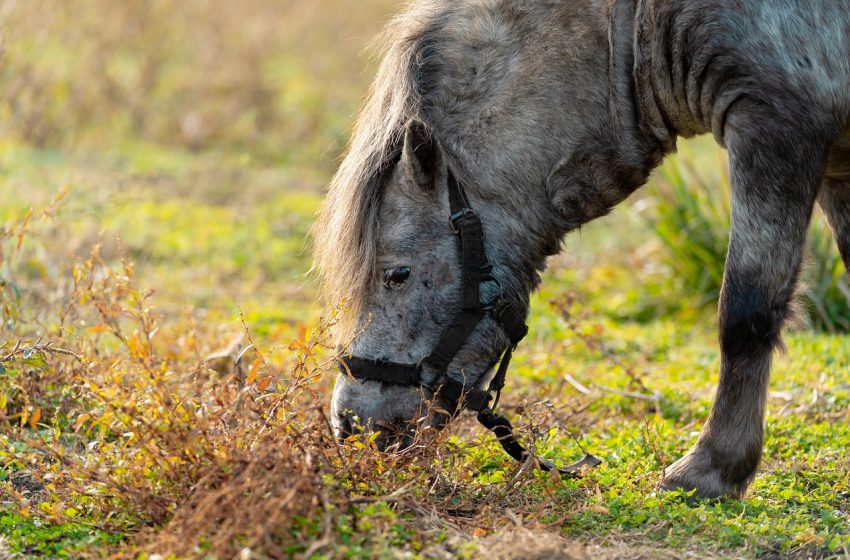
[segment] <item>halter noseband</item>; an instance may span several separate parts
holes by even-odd
[[[403,364],[342,355],[339,359],[341,372],[357,379],[375,381],[389,385],[423,387],[455,404],[477,412],[477,420],[489,430],[494,432],[505,451],[516,460],[524,462],[529,452],[517,441],[509,420],[495,412],[505,381],[513,350],[529,331],[524,318],[504,296],[499,281],[492,274],[492,268],[485,251],[483,225],[477,213],[469,206],[461,185],[449,168],[448,175],[448,190],[451,228],[459,240],[461,272],[461,296],[460,309],[430,354],[417,364]],[[502,327],[510,343],[501,354],[497,371],[486,390],[467,387],[464,382],[451,378],[448,374],[448,367],[483,318],[488,314]],[[601,462],[590,454],[582,460],[562,468],[547,461],[538,459],[539,468],[545,471],[556,470],[562,474],[571,475],[584,465],[594,466]],[[480,303],[481,284],[494,282],[499,288],[499,294],[490,302]],[[428,384],[423,377],[425,366],[437,373],[436,379]]]

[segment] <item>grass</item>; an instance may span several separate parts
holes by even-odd
[[[73,557],[281,558],[508,557],[534,552],[617,557],[653,556],[838,558],[850,555],[850,346],[845,335],[809,330],[787,333],[788,352],[777,357],[770,389],[765,461],[746,500],[705,501],[655,490],[661,471],[690,447],[709,411],[719,363],[715,318],[701,289],[678,282],[662,240],[644,219],[648,197],[638,199],[566,240],[564,253],[552,260],[541,292],[534,296],[530,335],[516,354],[502,406],[541,455],[564,462],[578,459],[584,447],[606,461],[579,479],[560,480],[516,466],[468,415],[433,443],[402,454],[377,454],[367,438],[336,446],[325,419],[332,381],[325,331],[310,276],[308,231],[351,114],[370,77],[355,57],[392,5],[369,2],[362,13],[336,18],[333,3],[267,5],[257,0],[254,14],[203,15],[194,1],[179,9],[202,18],[196,30],[177,25],[186,14],[169,12],[166,3],[102,3],[116,23],[100,34],[84,33],[97,19],[97,8],[79,11],[80,29],[69,26],[70,8],[57,5],[46,35],[38,32],[47,2],[3,13],[15,22],[2,78],[4,123],[0,139],[0,319],[0,553],[26,558]],[[236,123],[193,138],[177,125],[190,104],[187,91],[200,96],[203,115]],[[131,76],[113,100],[93,58],[68,59],[69,44],[86,53],[100,46],[109,41],[109,73]],[[272,129],[258,128],[253,98],[245,92],[257,77],[277,95]],[[204,52],[213,57],[230,49],[240,61],[260,60],[262,71],[239,78],[236,62],[202,80]],[[709,183],[720,180],[716,151],[698,143],[685,157]],[[139,69],[159,58],[161,71],[146,97],[132,89]],[[238,36],[275,19],[285,10],[280,36],[257,33],[268,45]],[[161,46],[150,42],[165,29],[175,35]],[[87,114],[88,102],[103,106],[100,115]],[[46,109],[35,102],[40,94],[52,96]],[[301,40],[309,29],[321,29],[319,36]],[[141,21],[136,32],[118,22]],[[344,84],[328,92],[329,76]],[[62,91],[77,101],[63,106]],[[227,27],[218,16],[244,24]],[[70,63],[77,72],[56,71]],[[832,290],[830,282],[809,289]]]
[[[6,552],[26,557],[47,558],[73,558],[89,550],[116,544],[121,541],[121,535],[108,533],[92,528],[88,523],[45,523],[39,519],[8,512],[0,520],[0,532],[7,537],[12,546],[7,546]]]

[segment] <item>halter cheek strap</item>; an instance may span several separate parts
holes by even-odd
[[[461,290],[460,307],[451,324],[443,333],[431,353],[418,364],[402,364],[352,356],[342,356],[338,358],[342,372],[355,378],[400,386],[422,386],[458,408],[462,406],[478,413],[477,418],[480,423],[495,434],[505,451],[516,460],[523,461],[528,457],[528,452],[517,440],[508,419],[495,412],[505,381],[513,350],[529,331],[524,318],[504,296],[499,282],[492,274],[492,267],[485,253],[483,225],[478,215],[468,204],[462,188],[450,169],[448,175],[448,194],[451,213],[450,224],[459,241],[461,273]],[[488,314],[501,326],[509,341],[500,358],[497,371],[486,390],[477,389],[447,375],[449,366],[481,321]],[[538,460],[539,469],[546,471],[556,470],[565,475],[572,475],[581,467],[598,465],[601,461],[589,454],[582,461],[560,468],[547,461]],[[494,283],[500,288],[496,299],[486,303],[481,302],[481,284]],[[426,383],[423,375],[425,367],[438,374],[435,380]]]

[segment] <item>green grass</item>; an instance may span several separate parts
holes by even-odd
[[[110,534],[93,528],[85,523],[69,523],[53,524],[7,512],[0,515],[0,533],[7,538],[9,552],[25,557],[42,558],[75,558],[85,551],[117,543],[122,539],[121,535]]]
[[[562,501],[580,510],[551,511],[570,520],[561,527],[574,538],[585,539],[611,533],[611,539],[655,542],[671,548],[712,551],[719,554],[802,553],[814,555],[839,555],[850,545],[848,457],[842,448],[850,439],[847,412],[850,402],[850,347],[844,337],[799,333],[788,336],[788,357],[778,360],[772,382],[764,464],[746,500],[689,500],[681,495],[656,492],[660,470],[694,444],[699,426],[707,414],[719,356],[710,342],[712,322],[707,316],[699,323],[657,321],[636,328],[603,322],[604,339],[614,348],[623,364],[643,373],[643,393],[662,397],[657,406],[614,394],[605,395],[592,405],[594,424],[581,443],[605,460],[605,464],[581,481],[570,481],[561,492]],[[612,367],[611,361],[578,346],[573,353],[568,346],[558,363],[584,386],[603,385],[626,390],[628,377]],[[561,453],[574,447],[569,439],[561,435],[543,445],[550,457],[565,461],[575,457]],[[554,340],[569,338],[569,333],[557,329],[545,336]],[[543,397],[547,388],[542,384],[534,388],[534,397]],[[523,369],[529,376],[547,378]]]

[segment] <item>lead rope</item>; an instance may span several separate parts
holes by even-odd
[[[448,175],[448,192],[453,228],[460,237],[461,259],[463,273],[462,292],[462,311],[455,324],[462,323],[465,314],[474,314],[473,323],[466,332],[467,336],[482,317],[483,310],[479,301],[481,282],[486,281],[482,271],[490,266],[483,245],[483,231],[482,224],[476,213],[471,209],[462,188],[452,172]],[[493,432],[506,453],[519,462],[527,461],[530,453],[518,442],[509,419],[495,412],[499,401],[514,348],[528,331],[524,321],[513,314],[507,315],[504,307],[497,320],[506,330],[511,340],[501,359],[498,369],[486,392],[472,395],[472,402],[467,401],[467,406],[478,412],[477,419],[484,427]],[[598,458],[586,453],[582,460],[561,468],[546,460],[535,459],[539,468],[547,472],[554,470],[565,476],[574,476],[578,470],[585,466],[594,467],[602,462]],[[441,351],[447,339],[457,339],[452,332],[447,338],[446,334],[431,355],[446,355]],[[494,394],[494,403],[488,407],[489,394]],[[444,359],[445,368],[452,359]],[[454,331],[457,327],[453,325],[448,332]],[[460,345],[452,353],[452,358]]]
[[[491,382],[488,393],[494,393],[494,403],[490,406],[485,406],[477,412],[477,421],[494,434],[505,452],[518,462],[523,463],[528,459],[529,453],[526,448],[521,445],[514,434],[513,427],[509,420],[504,416],[495,412],[505,381],[506,373],[512,356],[513,346],[509,346],[503,356],[496,374]],[[572,477],[583,467],[593,468],[602,463],[600,459],[585,451],[585,456],[580,460],[560,468],[550,461],[535,457],[537,467],[545,472],[556,471],[561,475]]]
[[[484,427],[493,432],[505,452],[517,461],[521,463],[528,459],[529,453],[517,440],[510,422],[505,416],[496,413],[488,407],[478,412],[477,419]],[[573,476],[583,467],[592,468],[602,463],[600,459],[585,451],[585,456],[578,461],[560,468],[551,461],[535,457],[538,469],[548,472],[554,470],[562,475]]]

